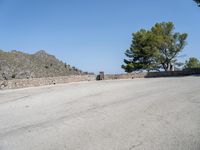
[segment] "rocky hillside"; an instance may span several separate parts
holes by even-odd
[[[21,79],[47,77],[65,76],[70,75],[74,75],[87,74],[76,68],[66,64],[59,60],[54,56],[49,54],[42,50],[37,52],[34,54],[28,54],[17,51],[5,52],[1,50],[0,51],[0,80]]]

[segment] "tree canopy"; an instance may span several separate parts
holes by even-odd
[[[124,61],[126,65],[123,65],[122,68],[124,68],[126,72],[131,72],[135,70],[139,70],[144,69],[148,70],[155,69],[157,68],[156,61],[158,53],[158,49],[155,47],[153,46],[157,43],[154,42],[157,40],[153,39],[156,37],[152,34],[152,32],[141,29],[141,30],[133,34],[132,44],[130,48],[126,50],[125,55],[131,59],[127,60],[125,59]]]
[[[199,7],[200,5],[200,0],[194,0],[198,5]]]
[[[200,62],[197,58],[191,57],[192,58],[188,58],[190,59],[186,61],[185,68],[200,68]]]
[[[125,63],[122,67],[126,72],[130,72],[134,71],[145,70],[149,71],[152,70],[158,70],[163,69],[166,71],[170,71],[176,63],[177,61],[176,59],[178,55],[183,49],[186,44],[187,34],[175,33],[174,32],[174,24],[171,22],[165,22],[161,23],[158,23],[153,26],[150,30],[141,29],[141,30],[137,32],[132,34],[132,43],[129,49],[126,50],[125,54],[128,59],[124,59],[124,63]]]

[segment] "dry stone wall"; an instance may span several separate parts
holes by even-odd
[[[200,75],[200,68],[196,68],[198,69],[188,69],[181,71],[177,71],[163,72],[149,72],[146,77],[164,77],[177,76],[181,76],[196,75]]]
[[[97,77],[96,75],[72,75],[70,76],[52,77],[42,78],[24,79],[4,80],[0,80],[0,89],[14,89],[21,88],[32,87],[48,85],[53,85],[57,84],[74,82],[87,81],[94,81],[98,78]],[[200,69],[189,69],[181,71],[163,72],[151,72],[147,73],[147,72],[140,73],[120,74],[109,74],[104,76],[104,80],[126,79],[142,78],[161,77],[181,76],[194,75],[200,75]]]
[[[119,79],[128,79],[141,78],[145,78],[147,75],[147,73],[130,73],[128,74],[109,74],[104,76],[104,80],[108,80]]]
[[[73,75],[71,76],[53,77],[42,78],[24,79],[5,80],[1,80],[0,83],[0,89],[15,89],[19,88],[34,87],[48,85],[52,85],[64,83],[76,82],[85,81],[92,81],[96,80],[96,75]]]

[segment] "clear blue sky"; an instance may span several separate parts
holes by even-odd
[[[62,60],[85,71],[95,72],[96,73],[101,70],[105,71],[107,73],[122,73],[121,65],[125,56],[124,55],[124,51],[131,45],[131,34],[142,28],[148,29],[157,22],[170,21],[174,22],[176,27],[176,32],[185,32],[189,34],[188,43],[183,52],[187,56],[180,59],[183,60],[191,56],[200,57],[200,10],[192,0],[119,0],[0,0],[0,49],[7,51],[14,50],[18,50],[29,53],[33,53],[42,49]]]

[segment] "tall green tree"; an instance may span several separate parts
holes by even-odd
[[[126,50],[125,55],[129,58],[124,60],[125,65],[122,65],[122,67],[126,72],[130,72],[142,70],[151,70],[158,69],[156,64],[159,53],[158,49],[155,47],[156,43],[155,37],[152,33],[152,32],[142,29],[141,30],[137,32],[132,34],[133,38],[132,39],[132,43],[130,48]]]
[[[198,5],[199,7],[200,5],[200,0],[194,0]]]
[[[156,45],[159,50],[159,54],[158,63],[160,63],[165,71],[171,71],[174,65],[175,66],[177,63],[177,58],[178,54],[182,51],[186,44],[187,34],[185,33],[182,34],[177,32],[175,34],[174,31],[174,24],[171,22],[165,22],[161,23],[157,23],[153,28],[152,26],[151,32],[156,36],[157,40],[157,45]]]
[[[177,60],[176,59],[178,55],[183,49],[186,44],[186,42],[187,34],[174,33],[174,24],[171,22],[165,22],[161,23],[158,23],[149,30],[145,30],[143,29],[133,34],[132,42],[131,47],[127,50],[126,50],[125,54],[128,59],[124,59],[124,63],[126,63],[121,67],[127,72],[129,72],[141,70],[158,70],[163,69],[166,71],[171,71],[173,67],[172,66],[176,64]]]
[[[197,58],[191,57],[190,59],[189,57],[189,61],[188,59],[185,64],[185,68],[200,68],[200,62]]]

